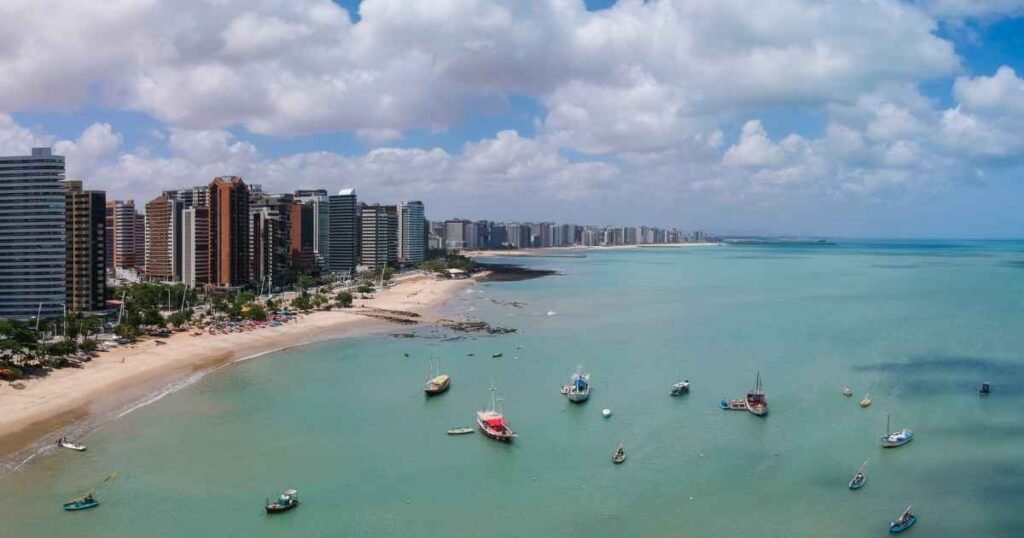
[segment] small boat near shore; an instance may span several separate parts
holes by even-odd
[[[68,511],[76,511],[89,509],[97,507],[100,503],[95,498],[91,492],[80,498],[63,504],[62,505],[63,510]]]
[[[279,496],[277,500],[272,503],[268,501],[265,505],[266,513],[271,514],[284,512],[296,507],[299,503],[297,495],[297,490],[290,488],[283,491]]]
[[[880,439],[883,448],[892,448],[901,446],[910,442],[913,438],[913,432],[909,429],[906,428],[896,431],[891,430],[890,418],[887,414],[887,422],[886,433]]]
[[[614,453],[612,459],[613,464],[620,464],[624,462],[626,458],[626,454],[623,446],[624,440],[618,447]]]
[[[865,408],[871,405],[872,401],[869,394],[865,394],[864,398],[859,403],[860,407]]]
[[[760,376],[758,372],[754,389],[746,394],[746,409],[752,414],[756,416],[765,416],[768,411],[768,406],[765,393],[761,381]]]
[[[571,402],[578,403],[585,402],[589,397],[591,391],[591,387],[589,381],[590,377],[589,373],[584,372],[582,366],[578,366],[576,372],[571,375],[566,396]]]
[[[82,452],[86,451],[86,446],[68,441],[66,437],[62,437],[57,441],[57,445],[62,448],[64,448],[75,451]]]
[[[845,384],[842,388],[842,393],[844,396],[851,397],[853,394],[852,388]]]
[[[866,467],[867,461],[865,461],[858,469],[853,477],[849,483],[849,489],[853,490],[857,490],[861,488],[865,484],[866,480]]]
[[[432,359],[431,364],[431,368],[429,378],[424,386],[424,392],[429,396],[433,396],[441,394],[449,390],[451,382],[449,375],[440,373],[440,367],[438,359]]]
[[[903,532],[904,531],[916,523],[917,518],[912,512],[912,507],[908,506],[898,519],[889,523],[889,532],[894,534]]]
[[[688,393],[690,389],[690,385],[688,380],[684,380],[684,381],[673,384],[670,393],[671,396],[678,396],[685,393]]]
[[[447,432],[448,435],[463,435],[472,434],[475,430],[470,427],[461,427],[457,428],[449,429]]]
[[[490,408],[484,411],[478,411],[476,422],[480,429],[487,437],[497,441],[510,442],[517,436],[516,431],[512,430],[509,424],[503,415],[498,409],[497,403],[503,399],[496,397],[496,387],[491,386],[491,403]]]

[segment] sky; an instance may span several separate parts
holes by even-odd
[[[644,224],[719,233],[867,237],[1022,238],[1024,230],[1024,0],[99,0],[4,0],[0,25],[0,155],[26,154],[34,146],[49,145],[67,158],[67,175],[116,198],[146,202],[166,189],[206,184],[215,176],[238,175],[270,192],[354,187],[363,202],[424,201],[431,219],[545,220],[610,225]]]

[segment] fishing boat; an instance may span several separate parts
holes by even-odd
[[[429,378],[424,386],[424,392],[429,396],[441,394],[449,390],[451,382],[449,375],[440,373],[439,361],[432,359],[431,364],[431,368]]]
[[[758,372],[754,389],[746,394],[746,409],[752,414],[759,416],[765,416],[768,411],[768,406],[765,394],[761,382],[760,376]]]
[[[978,391],[980,395],[984,396],[990,394],[991,390],[991,386],[989,382],[982,382],[979,387]]]
[[[720,408],[724,410],[745,411],[747,410],[747,405],[745,400],[741,399],[722,399],[719,403]]]
[[[474,429],[470,427],[460,427],[458,428],[449,429],[447,432],[448,435],[461,435],[472,434],[474,431]]]
[[[289,488],[283,491],[279,496],[277,500],[272,503],[268,501],[265,505],[265,509],[268,514],[284,512],[290,510],[298,505],[299,501],[297,495],[297,490]]]
[[[842,394],[845,396],[850,397],[854,394],[852,390],[848,385],[844,385],[842,388]]]
[[[498,411],[497,402],[503,400],[496,397],[496,387],[491,386],[491,404],[489,409],[484,411],[478,411],[476,422],[483,433],[488,437],[497,441],[510,442],[517,436],[516,432],[512,430],[509,424],[501,412]]]
[[[84,445],[73,443],[67,440],[66,437],[61,437],[57,442],[58,446],[67,449],[81,452],[86,451],[86,447]]]
[[[916,523],[917,517],[912,513],[911,506],[908,506],[898,519],[889,523],[889,533],[901,533]]]
[[[863,408],[865,408],[871,405],[872,401],[869,394],[865,394],[864,398],[861,400],[859,405]]]
[[[677,396],[689,392],[689,383],[688,379],[683,381],[672,385],[670,393],[671,396]]]
[[[569,390],[566,395],[569,400],[576,403],[580,403],[586,401],[589,397],[591,389],[589,382],[590,375],[584,372],[580,365],[574,374],[570,377]]]
[[[865,461],[859,468],[849,483],[849,489],[854,490],[860,489],[865,484],[866,480],[866,467],[867,461]]]
[[[624,462],[626,458],[626,454],[623,447],[624,442],[622,442],[613,454],[612,461],[615,464],[620,464]]]
[[[890,418],[887,414],[887,425],[885,435],[881,436],[881,443],[884,448],[892,448],[901,446],[909,442],[913,439],[913,434],[911,430],[906,428],[896,431],[891,430]]]
[[[76,511],[94,508],[100,504],[98,500],[97,501],[91,492],[82,497],[66,503],[62,505],[63,510],[68,511]]]
[[[503,353],[501,352],[494,352],[496,353],[492,353],[492,358],[499,358],[503,356]]]

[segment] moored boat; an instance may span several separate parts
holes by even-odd
[[[758,372],[754,389],[747,393],[745,403],[747,411],[757,416],[765,416],[768,411],[768,406],[765,393],[762,386],[760,376]]]
[[[447,432],[448,435],[461,435],[472,434],[474,431],[474,429],[470,427],[460,427],[458,428],[449,429]]]
[[[864,398],[861,400],[859,405],[863,408],[865,408],[871,405],[872,401],[869,394],[865,394]]]
[[[615,464],[620,464],[624,462],[626,458],[626,454],[623,447],[624,442],[622,442],[613,454],[612,461]]]
[[[866,480],[866,468],[867,461],[865,461],[859,468],[849,483],[849,489],[854,490],[860,489],[865,484]]]
[[[268,514],[274,513],[278,513],[290,510],[298,505],[299,501],[297,495],[297,490],[290,488],[285,490],[281,493],[276,501],[272,502],[267,502],[265,505],[265,509]]]
[[[99,505],[99,501],[95,499],[92,493],[90,493],[80,498],[66,503],[62,505],[63,510],[68,511],[78,511],[97,507]]]
[[[978,391],[980,395],[986,395],[990,394],[991,390],[991,386],[989,382],[982,382],[979,387]]]
[[[447,391],[450,387],[451,381],[449,375],[440,373],[440,369],[439,362],[434,358],[431,363],[430,377],[424,385],[424,392],[429,396],[441,394]]]
[[[677,396],[689,392],[689,383],[688,379],[678,383],[673,384],[670,393],[671,396]]]
[[[57,442],[58,446],[67,449],[81,452],[86,451],[86,447],[84,445],[73,443],[67,440],[66,437],[61,437]]]
[[[580,403],[586,401],[589,397],[591,389],[589,381],[590,375],[584,371],[580,365],[570,378],[569,389],[565,396],[571,401],[575,403]]]
[[[494,352],[496,353],[492,353],[492,358],[499,358],[503,356],[503,353],[501,352]]]
[[[722,399],[719,403],[720,408],[724,410],[745,411],[747,410],[746,401],[742,399]]]
[[[852,390],[848,385],[844,385],[842,388],[842,394],[845,396],[850,397],[854,394]]]
[[[497,441],[510,442],[517,436],[516,432],[512,429],[502,413],[498,411],[497,404],[501,399],[496,397],[496,388],[491,386],[491,404],[489,409],[484,411],[478,411],[476,421],[481,431],[488,437]]]
[[[898,519],[890,522],[889,529],[889,533],[901,533],[916,523],[917,517],[912,513],[911,506],[908,506]]]
[[[913,432],[909,429],[904,428],[896,431],[890,430],[890,417],[887,415],[887,425],[885,435],[881,436],[881,443],[884,448],[892,448],[901,446],[910,442],[913,438]]]

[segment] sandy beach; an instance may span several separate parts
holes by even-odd
[[[53,371],[46,377],[23,381],[25,387],[19,390],[4,382],[0,388],[0,457],[18,453],[44,437],[83,419],[120,409],[175,381],[247,357],[325,339],[362,335],[394,329],[395,324],[359,313],[380,309],[418,313],[422,324],[434,321],[431,311],[476,281],[472,280],[437,280],[428,276],[419,275],[400,279],[391,287],[377,292],[372,299],[356,299],[351,309],[309,313],[288,324],[240,333],[192,336],[190,332],[175,333],[158,345],[154,339],[147,339],[131,346],[118,347],[103,353],[80,369],[68,368]]]

